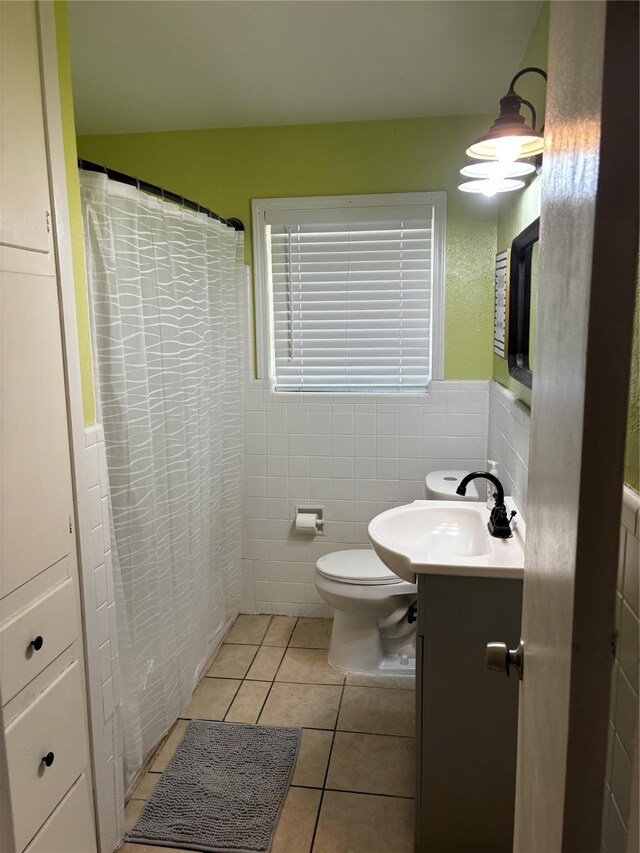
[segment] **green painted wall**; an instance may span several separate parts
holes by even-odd
[[[640,320],[640,273],[636,300],[634,338],[630,390],[624,478],[626,483],[635,489],[640,490]],[[513,238],[540,214],[541,178],[537,177],[529,185],[524,192],[504,197],[501,201],[498,214],[497,239],[498,251],[508,248]],[[520,67],[534,65],[546,69],[549,19],[549,3],[544,3]],[[527,405],[531,405],[531,392],[509,376],[506,360],[493,355],[493,378],[507,387]],[[536,105],[545,103],[545,83],[536,75],[527,75],[517,87],[518,92]]]
[[[445,332],[445,374],[447,378],[489,378],[492,374],[493,271],[496,240],[496,200],[465,195],[456,190],[466,147],[492,120],[488,116],[462,116],[330,124],[179,131],[78,137],[79,155],[152,182],[211,207],[225,217],[241,217],[247,229],[246,261],[251,263],[251,223],[250,206],[252,198],[444,190],[448,191]]]
[[[71,233],[73,268],[80,357],[84,420],[86,425],[95,422],[95,406],[91,352],[88,300],[80,192],[77,164],[77,157],[67,20],[67,4],[62,0],[55,0],[56,41],[58,64],[62,126]]]

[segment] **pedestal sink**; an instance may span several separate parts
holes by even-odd
[[[418,501],[383,512],[370,522],[368,532],[373,548],[384,563],[397,575],[414,584],[417,574],[430,574],[508,578],[521,578],[523,574],[524,554],[519,525],[515,524],[512,539],[498,539],[490,535],[487,528],[489,512],[482,503],[462,505],[457,501]]]

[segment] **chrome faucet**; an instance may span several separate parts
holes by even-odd
[[[466,494],[466,487],[473,479],[482,478],[489,480],[495,486],[496,490],[495,496],[496,502],[494,507],[491,512],[487,527],[491,536],[498,538],[511,538],[512,536],[510,525],[511,520],[516,514],[515,509],[508,517],[504,499],[504,489],[499,479],[489,472],[478,471],[469,474],[464,477],[456,490],[457,494],[463,496]]]

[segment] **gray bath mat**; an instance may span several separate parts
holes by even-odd
[[[274,832],[296,762],[300,739],[300,729],[202,721],[191,721],[182,740],[127,839],[134,842],[214,853],[261,853],[270,849]]]

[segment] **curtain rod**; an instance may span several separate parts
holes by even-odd
[[[241,220],[236,218],[224,219],[216,213],[198,203],[155,185],[102,165],[78,157],[78,167],[85,170],[104,174],[110,179],[132,186],[151,194],[179,204],[195,212],[202,213],[213,219],[238,231],[244,231],[244,226]]]

